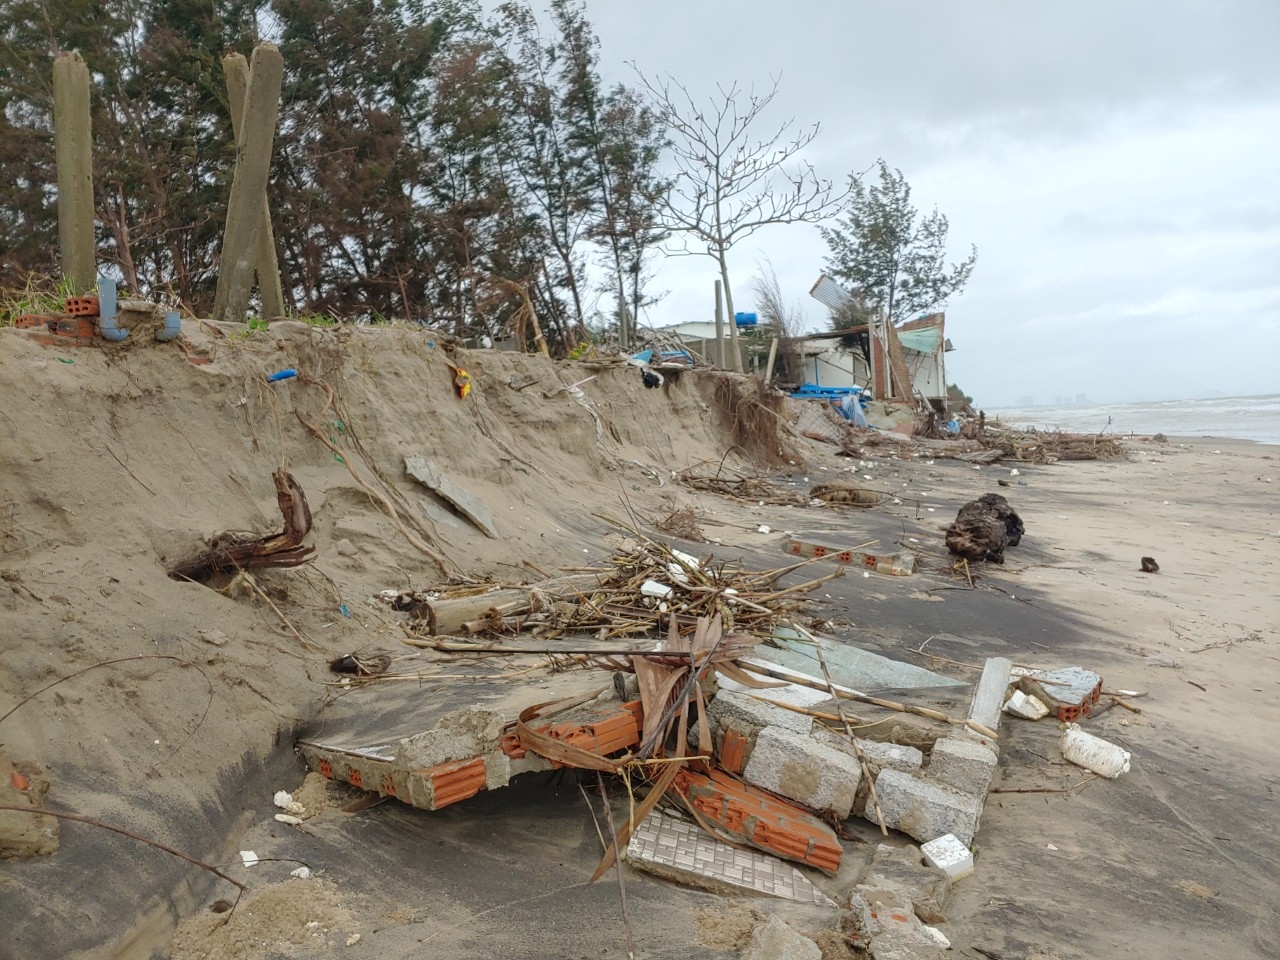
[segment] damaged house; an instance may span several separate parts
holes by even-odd
[[[954,348],[945,335],[945,314],[939,311],[895,326],[879,320],[851,326],[841,331],[817,333],[804,337],[799,345],[806,382],[821,387],[868,386],[874,399],[924,400],[940,412],[945,412],[947,403],[945,354]],[[826,275],[820,275],[810,291],[811,296],[833,311],[847,308],[855,302],[852,295]]]

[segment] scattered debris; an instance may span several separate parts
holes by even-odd
[[[1142,572],[1147,573],[1158,573],[1160,569],[1158,564],[1154,558],[1150,557],[1142,557],[1140,561],[1140,567]]]
[[[330,660],[328,665],[331,672],[359,676],[379,676],[387,673],[392,661],[391,655],[384,651],[374,651],[369,653],[351,653]]]
[[[876,506],[889,499],[889,495],[883,492],[843,483],[826,483],[816,485],[811,488],[808,495],[811,500],[819,500],[829,503],[835,503],[865,508]]]
[[[485,503],[469,494],[437,469],[427,458],[420,456],[406,456],[405,461],[406,472],[414,479],[443,499],[488,537],[492,539],[501,539],[500,535],[495,526],[491,512]]]
[[[1014,690],[1004,706],[1005,712],[1029,720],[1038,720],[1048,715],[1050,710],[1040,699],[1033,695],[1026,695],[1020,690]]]
[[[1129,771],[1131,754],[1117,745],[1081,730],[1077,724],[1068,724],[1061,737],[1059,745],[1064,758],[1074,764],[1104,777],[1113,779]]]
[[[1102,696],[1103,680],[1099,674],[1081,667],[1068,667],[1050,670],[1015,669],[1019,689],[1029,697],[1033,697],[1048,708],[1060,722],[1069,723],[1090,715]]]

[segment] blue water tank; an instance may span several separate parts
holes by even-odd
[[[754,312],[744,312],[740,311],[735,313],[734,317],[736,325],[740,327],[747,326],[754,326],[758,324],[758,315]]]

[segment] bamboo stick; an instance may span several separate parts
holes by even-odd
[[[838,716],[860,764],[864,778],[868,781],[869,795],[883,836],[888,837],[888,832],[883,813],[879,803],[869,765],[850,724],[845,716],[842,705],[829,671],[820,644],[816,648],[819,662],[828,688],[832,694]]]

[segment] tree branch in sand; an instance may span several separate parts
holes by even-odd
[[[207,549],[175,564],[168,572],[174,579],[188,579],[203,583],[217,573],[243,569],[266,567],[293,567],[308,561],[314,555],[314,547],[301,543],[311,530],[312,518],[304,492],[290,473],[282,469],[273,473],[279,507],[284,521],[284,531],[269,536],[253,537],[238,533],[222,533],[215,536]]]

